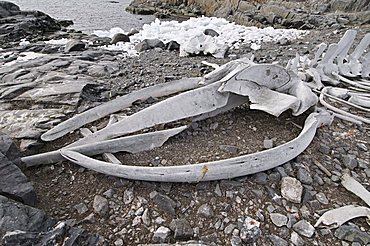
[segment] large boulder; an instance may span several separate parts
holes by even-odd
[[[332,0],[330,3],[330,9],[333,11],[356,12],[370,11],[370,0]]]
[[[0,1],[0,18],[4,18],[7,17],[14,15],[20,11],[20,8],[16,5],[13,3],[5,1]]]

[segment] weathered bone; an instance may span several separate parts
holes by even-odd
[[[188,165],[164,167],[147,167],[110,164],[87,157],[77,152],[69,150],[61,150],[61,154],[67,159],[74,163],[101,173],[123,178],[140,180],[164,182],[194,182],[215,180],[222,179],[228,179],[264,171],[280,165],[294,158],[304,151],[311,142],[316,132],[316,128],[323,125],[330,124],[332,120],[332,116],[325,112],[313,113],[307,118],[303,129],[298,137],[284,144],[268,150],[224,160]]]
[[[88,144],[75,147],[68,148],[68,149],[82,153],[86,155],[92,156],[104,153],[110,153],[123,152],[136,153],[147,150],[162,146],[169,138],[179,133],[188,127],[185,126],[180,127],[168,130],[160,131],[124,137],[111,140]],[[28,167],[44,164],[51,164],[65,159],[60,155],[59,149],[55,151],[49,152],[21,158],[21,159],[26,165]]]
[[[338,208],[325,212],[318,220],[314,226],[316,227],[320,225],[321,223],[325,225],[330,225],[335,224],[334,226],[335,228],[340,226],[348,221],[349,221],[355,218],[362,217],[366,217],[370,219],[370,209],[366,207],[356,207],[352,205],[342,207]]]
[[[167,83],[157,85],[142,89],[129,94],[118,98],[86,111],[71,118],[65,121],[43,134],[40,138],[44,141],[51,141],[59,138],[72,131],[77,129],[86,124],[94,121],[104,117],[121,110],[132,105],[133,102],[140,100],[145,100],[151,97],[161,97],[188,90],[195,88],[199,86],[199,82],[201,78],[186,78]]]
[[[370,44],[370,33],[367,33],[364,38],[360,41],[359,45],[355,48],[354,52],[349,56],[349,66],[351,70],[351,73],[356,76],[361,75],[362,68],[363,68],[361,63],[359,60],[362,55],[366,49]]]
[[[360,198],[369,206],[370,206],[370,192],[356,180],[347,173],[345,173],[341,178],[341,184],[349,191],[353,193]]]

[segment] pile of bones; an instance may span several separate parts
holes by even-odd
[[[28,166],[54,163],[66,159],[81,166],[105,174],[130,179],[165,182],[195,182],[234,178],[271,169],[292,160],[306,149],[314,138],[317,128],[331,123],[334,117],[361,124],[370,124],[370,119],[365,117],[370,110],[370,52],[365,52],[370,43],[370,33],[364,36],[351,54],[347,54],[355,41],[356,30],[348,30],[338,43],[329,45],[321,44],[311,59],[307,56],[297,56],[289,62],[286,68],[275,64],[255,64],[252,58],[243,58],[229,62],[221,66],[209,64],[216,69],[202,78],[188,78],[157,85],[142,89],[100,105],[77,115],[61,123],[40,136],[43,141],[52,141],[80,128],[84,137],[69,145],[55,151],[25,157],[21,160]],[[132,133],[161,124],[189,118],[193,121],[200,121],[235,108],[246,103],[250,109],[260,110],[276,116],[289,109],[296,116],[315,106],[315,111],[307,117],[301,132],[295,139],[274,148],[251,154],[243,155],[228,159],[188,165],[157,167],[123,165],[112,153],[123,152],[136,153],[162,146],[169,138],[185,130],[186,126],[140,134]],[[93,132],[81,126],[110,115],[132,105],[135,101],[168,96],[175,95],[150,106],[120,120],[112,116],[105,128]],[[339,226],[350,219],[361,216],[370,216],[370,209],[365,207],[356,207],[351,205],[326,212],[318,221],[316,225],[321,223]],[[370,205],[370,193],[347,173],[342,178],[342,184]],[[340,109],[340,103],[356,109],[356,114]],[[104,154],[106,162],[88,157]],[[317,107],[319,100],[322,107]]]

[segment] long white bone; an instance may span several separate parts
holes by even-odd
[[[195,182],[234,178],[267,170],[283,164],[297,156],[308,147],[315,135],[317,127],[331,123],[333,117],[325,111],[320,113],[313,113],[307,118],[303,129],[298,137],[284,144],[271,149],[259,152],[253,154],[245,155],[229,159],[197,164],[176,166],[162,167],[148,167],[110,164],[87,157],[77,152],[69,150],[61,150],[61,154],[67,159],[74,163],[101,173],[122,178],[150,181],[167,182]]]

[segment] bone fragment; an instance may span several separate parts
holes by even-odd
[[[349,57],[349,66],[353,75],[357,76],[361,75],[362,69],[363,71],[361,63],[359,60],[362,55],[366,49],[370,44],[370,33],[369,33],[364,36],[364,37],[356,47],[354,51]]]
[[[92,156],[104,153],[111,153],[122,152],[137,153],[143,151],[150,150],[154,148],[162,146],[169,138],[181,132],[188,127],[185,126],[167,130],[148,133],[124,137],[111,140],[94,143],[89,143],[85,145],[69,148],[71,150],[79,152],[89,156]],[[27,167],[35,166],[43,164],[51,164],[60,161],[65,160],[60,154],[59,150],[54,151],[21,158],[22,162],[24,162]]]
[[[313,139],[317,128],[323,125],[332,123],[332,116],[327,112],[311,113],[306,121],[303,129],[298,137],[284,144],[268,150],[223,160],[209,162],[197,164],[165,167],[149,167],[121,165],[110,164],[87,157],[75,151],[67,150],[61,150],[61,154],[67,159],[74,163],[101,173],[118,177],[130,179],[163,182],[194,182],[234,178],[239,176],[243,176],[267,170],[283,164],[297,156],[306,149]]]
[[[354,95],[350,97],[348,101],[354,104],[364,107],[369,108],[367,111],[370,109],[370,102],[369,98],[364,97],[360,96],[358,96]]]
[[[318,220],[314,226],[316,227],[320,225],[321,223],[325,225],[330,225],[335,224],[335,229],[348,221],[349,221],[355,218],[362,217],[366,217],[370,219],[370,209],[366,207],[356,207],[352,205],[348,205],[343,207],[342,207],[331,210],[324,213]]]
[[[143,129],[154,126],[159,124],[166,123],[199,115],[213,111],[226,105],[229,97],[229,93],[220,93],[216,91],[220,86],[222,82],[217,82],[212,84],[186,92],[180,94],[164,100],[157,103],[134,114],[119,122],[94,133],[70,145],[71,146],[77,146],[83,144],[100,141],[117,137]]]
[[[122,96],[113,100],[91,109],[84,112],[76,115],[70,119],[66,120],[42,135],[41,138],[44,141],[51,141],[59,138],[74,130],[75,130],[86,124],[94,121],[116,112],[121,110],[132,105],[133,102],[140,100],[145,100],[151,97],[158,97],[165,96],[195,88],[199,86],[199,82],[202,78],[187,78],[153,86],[136,91],[124,96]]]
[[[341,178],[341,183],[346,189],[354,194],[360,198],[369,206],[370,206],[370,192],[356,180],[347,173],[345,173]]]
[[[313,160],[314,164],[329,177],[333,176],[332,175],[330,171],[319,162],[317,160]]]

